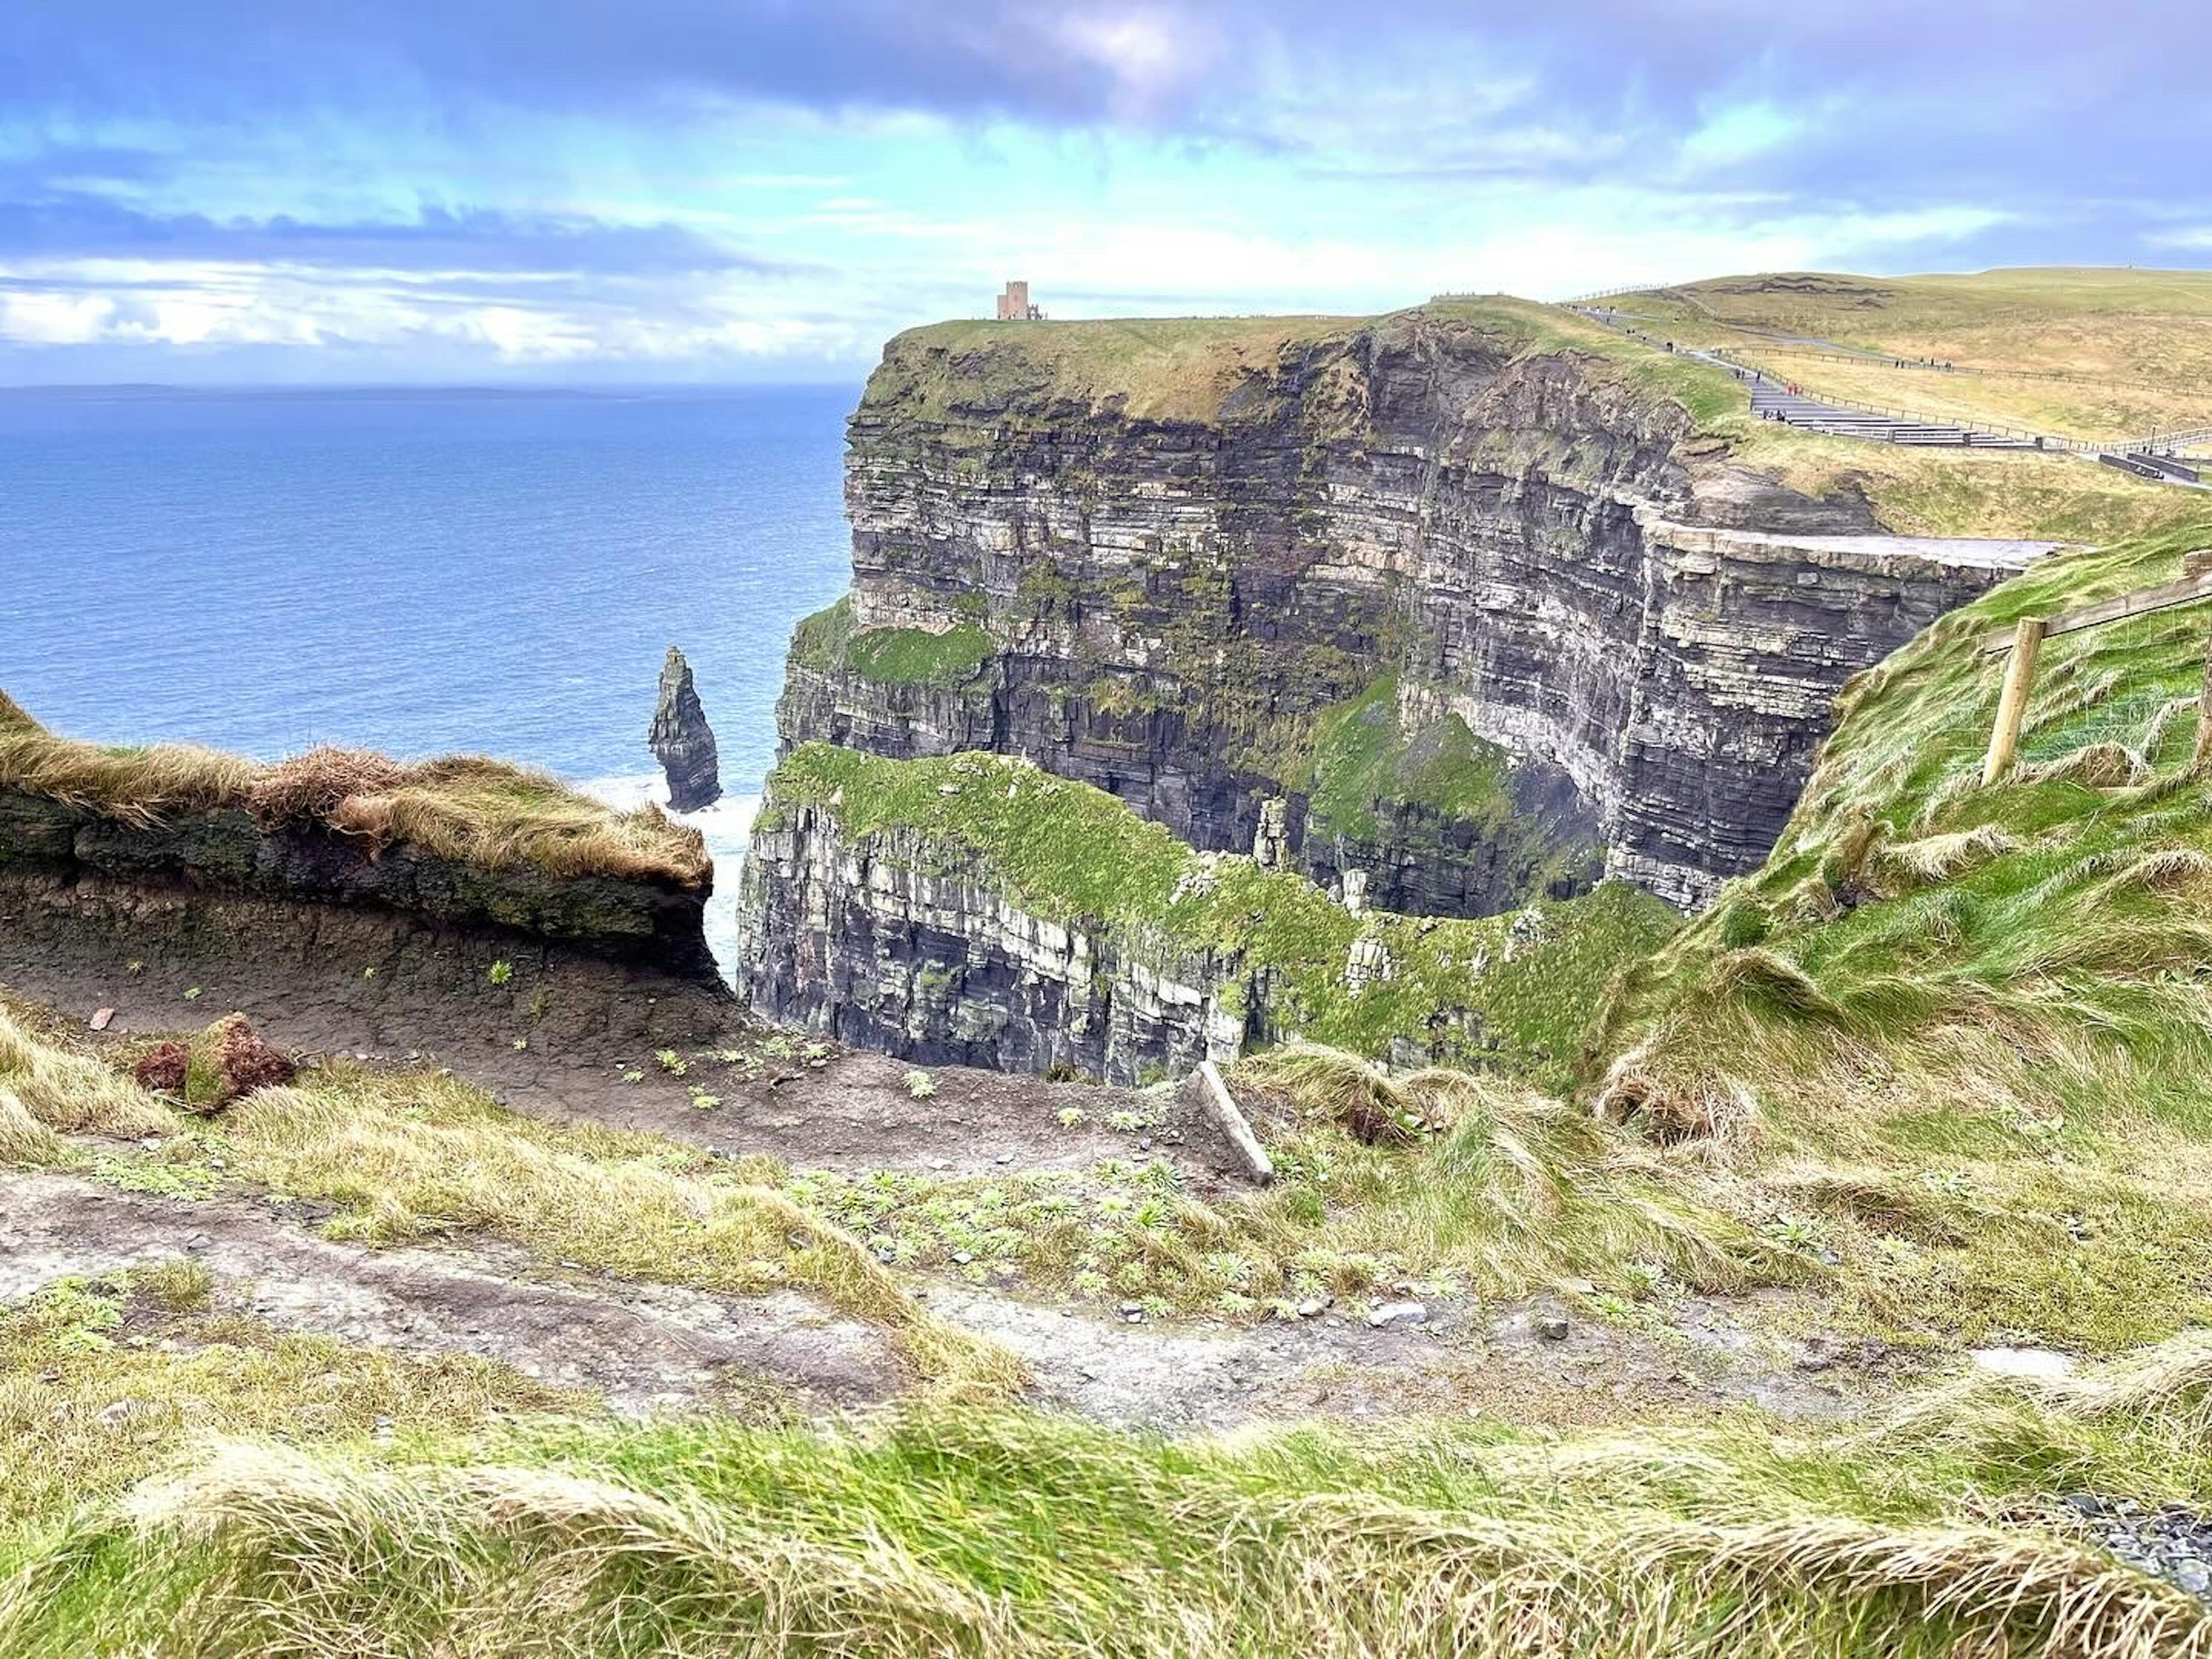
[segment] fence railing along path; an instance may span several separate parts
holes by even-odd
[[[1918,445],[2030,448],[2047,452],[2098,456],[2151,481],[2189,484],[2197,481],[2176,477],[2168,470],[2131,463],[2130,457],[2164,454],[2212,442],[2212,426],[2120,439],[2081,440],[1996,422],[1869,403],[1826,394],[1791,393],[1804,407],[1784,412],[1790,423],[1838,435]],[[1762,379],[1786,387],[1795,382],[1736,349],[1672,347],[1679,354],[1753,374],[1755,391]],[[1566,307],[1617,331],[1650,341],[1656,337],[1629,323],[1622,313],[1579,301],[1569,302]],[[1826,410],[1843,416],[1863,416],[1887,424],[1887,429],[1858,430],[1847,420],[1827,420]],[[1839,351],[1829,355],[1861,362],[1866,359]]]
[[[2183,576],[2174,581],[2094,602],[2051,617],[2024,617],[2010,630],[1990,635],[1980,647],[1984,654],[2010,653],[1982,775],[1984,787],[1993,786],[2012,769],[2041,645],[2047,639],[2212,599],[2212,548],[2191,552],[2185,556]],[[2194,765],[2212,758],[2212,645],[2208,645],[2206,672],[2199,700]]]

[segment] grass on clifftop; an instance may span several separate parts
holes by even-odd
[[[1034,916],[1088,927],[1126,959],[1175,970],[1203,956],[1238,983],[1262,969],[1278,975],[1277,1008],[1286,1026],[1311,1040],[1376,1054],[1399,1038],[1425,1048],[1436,1034],[1439,1010],[1471,1018],[1464,1047],[1490,1052],[1507,1068],[1539,1078],[1560,1076],[1613,969],[1655,947],[1675,923],[1663,903],[1619,884],[1511,915],[1466,921],[1352,913],[1293,872],[1262,870],[1248,857],[1201,854],[1095,787],[1058,779],[1021,760],[975,753],[899,763],[824,744],[808,744],[780,764],[764,794],[763,823],[805,802],[827,805],[847,837],[876,857],[950,866],[969,860]],[[1348,974],[1355,943],[1380,946],[1385,967],[1362,984]]]
[[[1639,401],[1665,400],[1684,409],[1698,434],[1723,441],[1728,458],[1807,495],[1864,496],[1889,530],[1900,534],[2102,540],[2144,532],[2189,510],[2181,492],[2071,457],[1904,447],[1834,438],[1750,417],[1747,389],[1725,369],[1644,343],[1565,309],[1502,296],[1449,296],[1386,317],[1153,319],[1057,323],[953,322],[909,331],[892,341],[864,397],[862,411],[991,431],[1006,420],[1067,420],[1115,410],[1130,418],[1214,424],[1266,416],[1284,395],[1287,368],[1307,377],[1302,393],[1307,432],[1319,441],[1367,440],[1371,413],[1357,354],[1344,349],[1364,334],[1384,339],[1418,329],[1463,331],[1481,337],[1503,361],[1565,353]],[[2173,384],[2212,390],[2195,368],[2195,346],[2158,369]],[[1718,328],[1711,343],[1747,337]],[[1686,343],[1704,337],[1685,326]]]
[[[485,870],[538,869],[555,876],[668,880],[696,886],[712,872],[700,832],[672,821],[653,805],[621,812],[567,788],[550,775],[479,757],[453,757],[404,764],[372,752],[320,747],[270,766],[188,744],[108,747],[52,734],[0,692],[0,788],[13,788],[137,827],[150,827],[181,814],[228,809],[248,812],[265,829],[309,825],[353,838],[373,855],[398,843]]]
[[[2003,660],[1978,647],[2011,620],[2170,580],[2187,551],[2212,544],[2212,521],[2050,562],[1950,617],[1845,690],[1824,757],[1789,828],[1760,874],[1732,884],[1704,918],[1628,982],[1591,1052],[1590,1085],[1605,1109],[1659,1126],[1718,1126],[1753,1166],[1815,1158],[1832,1172],[1808,1186],[1807,1215],[1848,1258],[1863,1252],[1875,1280],[1892,1276],[1866,1248],[1868,1226],[1886,1224],[1915,1243],[1894,1279],[1968,1329],[2065,1331],[2073,1342],[2108,1348],[2212,1317],[2212,781],[2188,768],[2210,617],[2203,609],[2160,614],[2046,641],[2018,769],[1991,789],[1978,781]],[[1962,1252],[1952,1247],[1969,1233],[2010,1240],[2002,1250]]]
[[[1960,414],[2064,435],[2112,440],[2162,428],[2212,425],[2212,272],[2106,268],[2048,268],[1897,277],[1798,272],[1720,277],[1608,301],[1687,344],[1731,344],[1815,389],[1892,406]],[[1818,339],[1877,354],[1863,362],[1810,358],[1784,339]],[[1890,366],[1898,358],[1954,363],[1951,374]]]
[[[2048,1502],[2051,1477],[2204,1490],[2205,1356],[2179,1348],[2094,1382],[2102,1398],[2011,1383],[1928,1401],[1867,1430],[1779,1434],[1751,1419],[1708,1428],[1549,1437],[1492,1421],[1158,1441],[1032,1414],[908,1413],[860,1430],[773,1431],[696,1420],[627,1427],[548,1420],[318,1449],[233,1439],[11,1553],[0,1543],[0,1649],[33,1659],[87,1652],[831,1653],[975,1656],[1392,1653],[1588,1659],[1733,1659],[1762,1654],[1946,1659],[1967,1652],[2118,1659],[2201,1659],[2212,1650],[2212,1619],[2194,1599],[2119,1568]]]

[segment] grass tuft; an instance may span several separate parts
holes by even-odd
[[[403,763],[363,751],[321,747],[270,767],[185,744],[118,750],[58,737],[42,727],[10,700],[0,714],[0,787],[10,787],[143,829],[186,813],[229,809],[247,811],[266,828],[319,826],[361,840],[373,854],[404,842],[440,857],[494,872],[531,866],[555,875],[664,880],[696,887],[712,872],[702,836],[651,805],[619,812],[568,789],[549,774],[473,756]]]

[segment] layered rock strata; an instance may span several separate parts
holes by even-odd
[[[753,834],[741,883],[738,981],[757,1012],[854,1045],[916,1060],[1133,1084],[1188,1073],[1201,1059],[1231,1060],[1243,1050],[1255,1010],[1241,964],[1228,957],[1197,951],[1152,960],[1126,956],[1100,928],[1035,915],[1013,900],[985,861],[951,852],[915,830],[859,842],[847,837],[832,807],[807,802],[780,813]]]
[[[297,1042],[389,1021],[394,1031],[434,1029],[456,1042],[495,1036],[502,1048],[518,1033],[579,1043],[707,1027],[736,1012],[702,933],[709,882],[554,873],[531,865],[494,870],[433,855],[403,842],[372,856],[355,838],[307,826],[266,828],[245,811],[181,811],[154,823],[132,823],[0,786],[0,927],[10,982],[59,1002],[92,999],[127,1006],[166,999],[169,1018],[187,1005],[174,1000],[204,984],[225,1004],[276,1013]]]
[[[1354,880],[1347,905],[1296,874],[1247,855],[1195,852],[1114,799],[1009,757],[974,755],[896,763],[811,744],[788,758],[769,780],[739,884],[738,985],[758,1012],[905,1058],[1140,1082],[1186,1071],[1201,1058],[1231,1059],[1249,1043],[1304,1037],[1413,1065],[1444,1060],[1535,1073],[1572,1058],[1613,969],[1656,947],[1678,921],[1659,902],[1620,883],[1508,917],[1413,918],[1367,908]]]
[[[670,793],[670,808],[678,812],[692,812],[709,806],[720,798],[717,745],[698,695],[692,670],[678,648],[671,645],[661,672],[655,712],[647,735],[648,746],[663,767]]]
[[[1097,349],[1075,324],[976,343],[959,330],[921,330],[893,342],[850,425],[847,489],[855,574],[849,600],[799,632],[778,716],[785,746],[818,738],[899,758],[978,749],[1018,755],[1110,792],[1201,848],[1262,848],[1340,893],[1354,874],[1382,908],[1488,914],[1615,872],[1686,907],[1761,860],[1803,785],[1836,689],[1946,611],[1986,589],[2025,555],[1886,542],[1861,498],[1808,499],[1728,465],[1680,403],[1615,361],[1544,341],[1512,307],[1442,305],[1368,324],[1327,325],[1200,362],[1202,396],[1156,413],[1112,375],[1051,354]],[[1336,788],[1316,737],[1332,714],[1368,702],[1389,680],[1391,767]],[[1425,757],[1459,739],[1453,720],[1492,757],[1425,782]]]

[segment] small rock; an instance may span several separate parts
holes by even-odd
[[[1430,1316],[1425,1304],[1417,1301],[1403,1301],[1381,1304],[1368,1316],[1368,1325],[1376,1328],[1425,1323]]]
[[[2185,1559],[2174,1569],[2172,1580],[2178,1588],[2194,1595],[2203,1595],[2212,1589],[2212,1568],[2202,1560]]]
[[[974,1261],[973,1254],[963,1249],[951,1252],[951,1259],[955,1264],[966,1265]]]
[[[2100,1517],[2110,1512],[2110,1505],[2106,1500],[2094,1495],[2076,1493],[2066,1495],[2060,1499],[2062,1504],[2085,1517]]]
[[[117,1012],[113,1007],[103,1007],[97,1010],[91,1017],[88,1022],[88,1029],[94,1031],[106,1031]]]
[[[213,1241],[210,1235],[205,1232],[198,1232],[191,1235],[185,1242],[185,1249],[193,1252],[202,1252],[212,1247]]]
[[[1570,1328],[1569,1322],[1565,1317],[1556,1315],[1541,1316],[1536,1321],[1534,1328],[1539,1336],[1548,1341],[1561,1341],[1569,1334]]]
[[[1970,1351],[1969,1357],[1979,1368],[1997,1375],[2036,1379],[2057,1380],[2071,1375],[2075,1363],[2069,1356],[2050,1350],[2030,1347],[1996,1346]]]
[[[1317,1318],[1325,1311],[1328,1304],[1323,1299],[1316,1297],[1305,1299],[1298,1304],[1296,1310],[1297,1316],[1302,1319]]]

